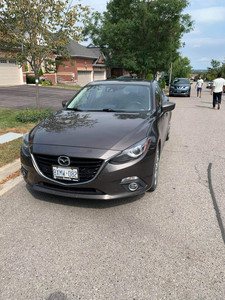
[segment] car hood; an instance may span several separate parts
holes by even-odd
[[[53,146],[63,146],[98,149],[113,150],[123,150],[133,144],[146,137],[150,121],[149,114],[143,113],[127,113],[105,112],[81,112],[65,110],[62,110],[55,113],[51,116],[45,119],[32,130],[30,134],[30,139],[33,145],[37,144]]]

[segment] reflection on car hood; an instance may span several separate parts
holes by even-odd
[[[59,145],[63,146],[102,149],[122,150],[142,139],[146,137],[147,130],[149,126],[149,119],[147,113],[127,113],[105,112],[78,112],[65,110],[61,110],[44,120],[35,127],[31,133],[30,137],[34,144],[51,145]]]

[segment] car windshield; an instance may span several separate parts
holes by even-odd
[[[139,85],[117,84],[99,84],[97,85],[89,85],[83,88],[74,98],[68,106],[67,109],[81,110],[90,111],[121,111],[126,112],[135,111],[133,112],[147,111],[151,110],[150,86]]]
[[[177,78],[175,79],[174,79],[172,83],[175,84],[189,84],[189,82],[188,78]]]

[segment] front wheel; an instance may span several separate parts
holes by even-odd
[[[190,95],[191,91],[189,89],[189,92],[187,96],[190,97]]]
[[[168,128],[167,132],[166,141],[168,141],[170,137],[170,131],[171,125],[171,121],[169,121]]]
[[[150,187],[149,191],[154,191],[156,189],[158,181],[158,177],[159,165],[160,154],[159,151],[159,147],[157,145],[157,148],[155,156],[155,161],[153,173],[154,178],[153,180],[153,184],[151,188]]]

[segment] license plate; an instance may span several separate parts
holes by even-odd
[[[78,181],[79,179],[79,172],[78,168],[72,167],[68,168],[70,167],[53,166],[52,165],[53,174],[53,178],[56,179],[62,179],[72,181]]]

